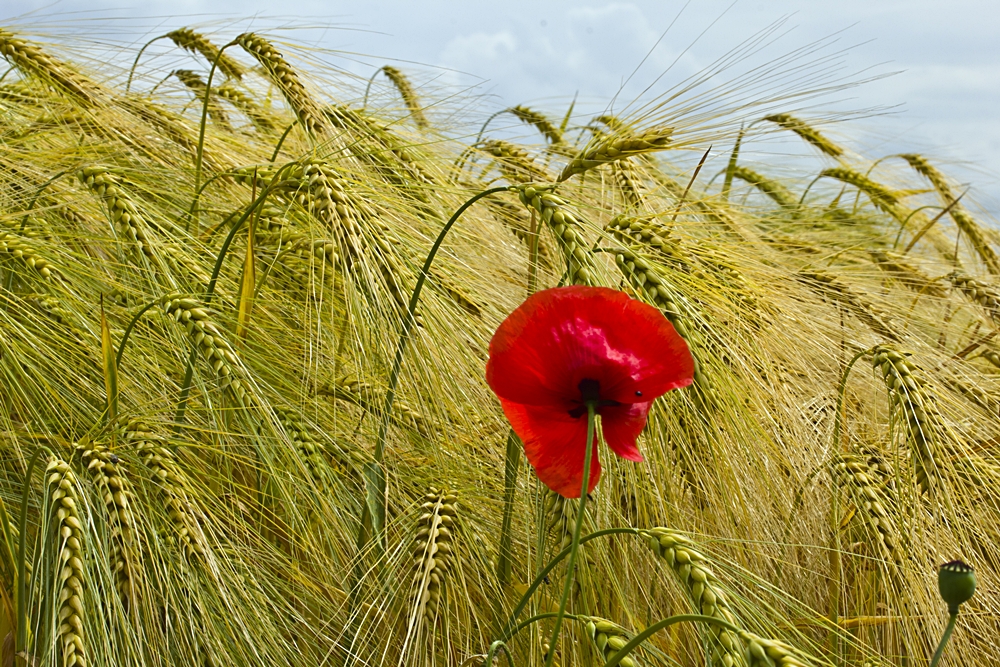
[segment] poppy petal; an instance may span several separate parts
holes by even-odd
[[[647,417],[651,406],[651,402],[605,407],[601,409],[602,432],[606,443],[617,455],[630,461],[639,462],[644,460],[636,444],[637,439],[647,422]]]
[[[540,480],[553,491],[567,498],[578,498],[581,492],[587,427],[586,417],[571,417],[565,412],[559,412],[542,407],[519,404],[501,398],[501,405],[512,427],[524,443],[525,453]],[[597,450],[597,437],[594,441],[588,493],[597,485],[601,471]]]
[[[490,344],[490,357],[487,367],[487,381],[498,397],[524,404],[569,409],[580,399],[579,384],[584,378],[599,381],[601,398],[623,403],[647,402],[671,389],[689,385],[693,379],[694,363],[686,344],[663,314],[653,307],[631,298],[623,292],[599,287],[571,286],[540,291],[531,296],[499,326]]]

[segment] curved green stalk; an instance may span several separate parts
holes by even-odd
[[[142,55],[145,50],[156,41],[160,39],[167,38],[167,35],[161,35],[149,41],[141,47],[130,69],[125,88],[125,92],[128,93],[130,88],[131,82],[133,78],[135,70]]]
[[[957,610],[955,612],[950,614],[948,623],[945,631],[931,660],[930,667],[936,667],[942,656],[945,648],[956,626],[957,616],[958,615]]]
[[[132,331],[140,318],[144,314],[154,306],[161,302],[157,299],[144,306],[132,319],[127,326],[122,336],[116,356],[115,367],[120,369],[122,359],[125,347]]]
[[[194,189],[197,194],[200,190],[200,186],[204,148],[204,143],[212,81],[219,62],[225,50],[230,47],[238,43],[234,40],[221,48],[215,58],[210,69],[205,86],[205,92],[199,130],[199,137],[196,156]]]
[[[276,160],[283,144],[289,134],[299,121],[297,117],[285,130],[279,139],[273,152],[270,162],[274,163]]]
[[[512,428],[508,435],[506,446],[504,476],[504,505],[501,528],[501,532],[497,565],[497,575],[501,588],[506,588],[511,579],[512,559],[511,546],[512,540],[511,535],[513,507],[518,471],[520,466],[522,446],[520,440]]]
[[[374,461],[366,464],[363,470],[372,531],[370,536],[381,545],[383,540],[382,531],[384,525],[386,501],[385,495],[386,489],[385,473],[382,465],[392,405],[394,400],[405,351],[415,320],[414,315],[421,291],[434,259],[447,234],[464,212],[480,199],[490,195],[509,190],[508,185],[483,191],[465,202],[452,216],[442,229],[431,248],[420,271],[408,305],[389,378],[374,454]]]
[[[596,401],[588,400],[586,404],[587,410],[587,434],[586,447],[584,455],[583,478],[576,523],[574,530],[564,586],[553,630],[549,644],[549,649],[545,667],[551,667],[553,663],[562,623],[574,578],[576,560],[579,549],[582,527],[585,517],[585,513],[590,481],[590,473],[594,446],[596,405]]]

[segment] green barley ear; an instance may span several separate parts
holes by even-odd
[[[657,127],[635,134],[613,134],[606,137],[598,137],[579,153],[564,169],[558,178],[559,182],[598,166],[611,162],[669,148],[674,128],[666,127]]]
[[[531,109],[522,105],[518,105],[507,110],[524,123],[534,126],[553,146],[562,142],[562,131],[553,124],[545,115]]]
[[[413,580],[411,590],[410,632],[414,633],[433,624],[438,614],[439,605],[451,564],[458,496],[448,490],[432,489],[425,497],[412,550],[413,560]]]
[[[25,75],[36,77],[62,93],[84,103],[94,102],[95,85],[69,66],[46,53],[41,47],[18,37],[9,31],[0,28],[0,53],[4,58]]]
[[[812,145],[826,155],[837,158],[843,155],[845,150],[831,141],[817,130],[800,119],[789,114],[784,113],[767,116],[764,120],[772,122],[785,129],[795,133],[806,142]]]
[[[58,533],[56,580],[58,588],[58,626],[56,634],[63,667],[87,667],[86,633],[83,622],[85,587],[83,537],[83,525],[80,520],[78,486],[76,477],[68,463],[53,456],[46,469],[47,483],[51,490],[50,498]]]

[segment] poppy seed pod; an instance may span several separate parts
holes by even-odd
[[[938,572],[938,578],[939,590],[943,600],[948,604],[950,614],[957,614],[959,606],[973,597],[976,586],[976,580],[973,568],[959,559],[941,565]]]

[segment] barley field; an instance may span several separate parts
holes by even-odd
[[[859,155],[845,140],[851,125],[796,114],[795,60],[735,82],[724,99],[704,79],[684,82],[622,115],[583,116],[574,109],[491,109],[414,84],[403,66],[385,66],[364,81],[324,64],[321,55],[262,33],[220,34],[180,26],[154,38],[188,66],[176,70],[165,56],[0,28],[0,529],[2,666],[234,665],[445,666],[643,665],[918,667],[929,663],[950,616],[937,585],[940,564],[961,559],[974,567],[979,591],[962,609],[940,665],[997,665],[1000,593],[1000,235],[947,173],[921,154]],[[529,293],[561,285],[606,286],[657,307],[687,343],[695,362],[693,383],[655,400],[639,444],[646,461],[635,464],[599,449],[604,472],[577,521],[580,502],[551,492],[537,479],[484,376],[492,333]],[[780,134],[798,138],[814,155],[787,168],[743,158],[755,140]],[[700,169],[709,150],[728,159],[725,169]]]

